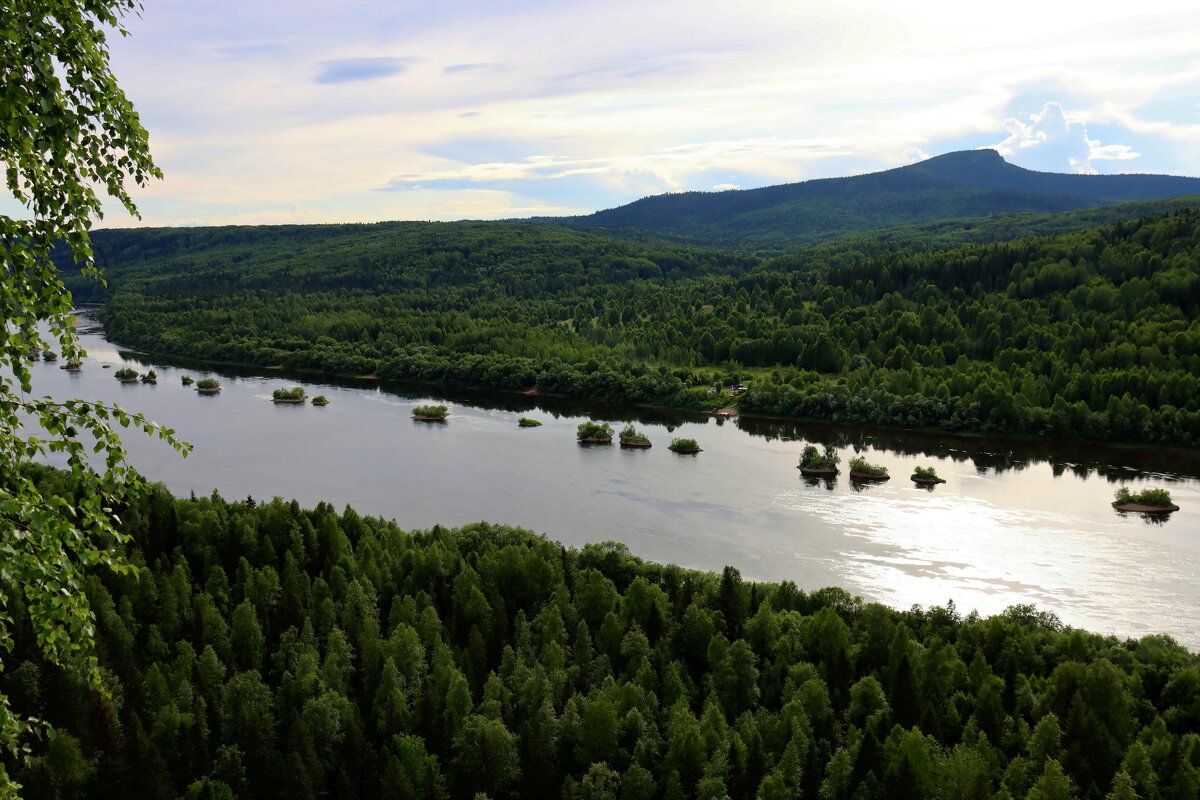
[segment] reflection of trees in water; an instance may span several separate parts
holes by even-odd
[[[1144,477],[1151,472],[1158,481],[1175,482],[1200,476],[1200,453],[1147,448],[1120,447],[1098,443],[1043,441],[960,435],[949,433],[862,428],[821,423],[739,417],[734,423],[747,434],[773,440],[828,445],[861,453],[867,450],[908,457],[934,457],[958,463],[971,462],[980,474],[1017,472],[1048,463],[1055,478],[1068,473],[1083,479],[1099,475],[1114,484]]]
[[[1171,518],[1171,513],[1161,513],[1129,512],[1126,511],[1114,510],[1117,514],[1123,518],[1133,516],[1140,516],[1146,525],[1155,526],[1163,526]]]

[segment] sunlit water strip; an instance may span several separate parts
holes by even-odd
[[[865,594],[895,607],[942,604],[952,597],[959,608],[973,608],[986,615],[1025,602],[1055,612],[1066,623],[1095,631],[1137,636],[1169,630],[1193,645],[1200,637],[1200,622],[1194,614],[1194,598],[1200,567],[1196,552],[1169,547],[1160,527],[1149,525],[1100,524],[1085,530],[1069,515],[1043,511],[1034,512],[907,487],[899,496],[881,496],[868,489],[860,493],[835,493],[804,486],[777,496],[779,506],[841,526],[846,534],[841,571]]]

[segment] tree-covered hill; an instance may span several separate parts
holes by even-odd
[[[1008,163],[993,149],[949,153],[904,167],[852,177],[823,179],[744,190],[675,193],[648,197],[620,207],[555,221],[581,229],[601,228],[611,232],[641,232],[712,245],[746,247],[776,247],[834,239],[855,232],[957,218],[1028,212],[1058,212],[1132,201],[1145,201],[1200,193],[1200,178],[1153,175],[1086,175],[1033,172]]]
[[[1188,210],[1064,235],[946,248],[860,240],[820,246],[771,259],[687,247],[637,244],[553,228],[495,223],[372,225],[365,234],[326,241],[306,229],[266,229],[263,240],[225,241],[230,229],[130,232],[97,239],[115,293],[101,314],[114,341],[177,356],[461,384],[687,408],[710,408],[712,384],[749,380],[751,388],[739,401],[743,412],[877,424],[1183,445],[1200,445],[1200,211]],[[138,236],[170,244],[170,255],[140,255]]]
[[[1200,661],[1164,636],[1127,641],[1065,629],[1052,616],[1021,606],[989,620],[943,608],[896,611],[829,589],[806,593],[793,585],[749,583],[732,567],[717,575],[648,563],[609,543],[570,550],[526,531],[488,525],[414,532],[324,504],[310,510],[278,500],[263,505],[210,498],[175,500],[161,488],[121,513],[136,574],[93,573],[84,587],[96,611],[99,658],[110,697],[102,699],[76,672],[43,661],[20,598],[12,595],[15,641],[0,677],[16,711],[50,721],[57,734],[36,745],[30,763],[10,765],[27,798],[472,798],[771,800],[877,798],[1149,798],[1191,800],[1200,788]]]

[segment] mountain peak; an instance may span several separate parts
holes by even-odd
[[[570,226],[633,230],[710,244],[788,245],[832,239],[851,232],[957,218],[1007,213],[1045,213],[1092,208],[1116,203],[1156,200],[1200,193],[1200,178],[1153,175],[1084,175],[1033,171],[1010,163],[994,148],[950,152],[899,168],[844,178],[829,178],[737,191],[712,193],[698,192],[655,196],[587,216],[563,220]]]

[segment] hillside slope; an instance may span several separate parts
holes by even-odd
[[[1010,164],[992,149],[949,153],[912,165],[854,177],[824,179],[745,190],[658,195],[586,216],[553,220],[574,228],[602,228],[609,232],[648,232],[669,238],[729,246],[783,246],[828,240],[854,232],[956,218],[1027,212],[1067,211],[1124,202],[1152,200],[1200,193],[1200,178],[1154,175],[1084,175],[1035,172]]]

